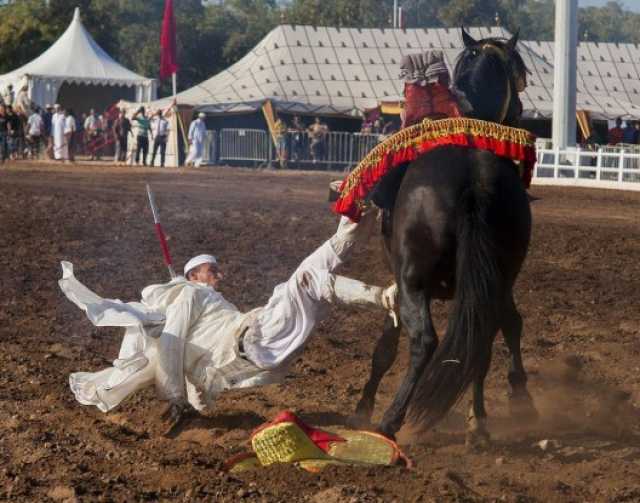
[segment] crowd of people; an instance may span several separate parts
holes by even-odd
[[[623,122],[619,116],[615,122],[615,126],[608,131],[608,145],[615,145],[622,144],[635,145],[640,144],[640,122],[631,120],[626,120],[624,129],[622,126]]]
[[[309,126],[305,126],[299,116],[294,116],[291,125],[288,125],[282,117],[278,118],[274,126],[274,137],[276,145],[277,157],[282,168],[286,167],[288,159],[295,163],[306,158],[308,154],[313,164],[320,162],[325,159],[327,151],[327,141],[330,130],[327,124],[318,117]]]
[[[73,109],[56,104],[40,108],[29,100],[27,86],[23,87],[16,93],[10,84],[0,95],[0,163],[10,160],[47,158],[74,163],[76,155],[83,155],[95,160],[113,156],[113,161],[117,164],[135,163],[146,166],[149,159],[150,139],[153,145],[149,163],[154,166],[158,153],[161,167],[165,165],[167,141],[169,133],[169,123],[166,117],[166,111],[159,110],[150,117],[142,106],[129,120],[126,111],[112,107],[99,114],[93,109],[78,116]],[[135,149],[132,156],[128,158],[130,139],[135,140]]]

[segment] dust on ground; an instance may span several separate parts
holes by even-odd
[[[483,452],[466,453],[464,441],[466,397],[436,430],[424,433],[408,424],[398,438],[417,466],[411,472],[400,468],[331,467],[314,475],[283,465],[252,473],[231,476],[222,471],[223,460],[244,449],[251,430],[283,409],[297,410],[307,421],[320,425],[340,424],[354,408],[369,371],[372,352],[384,314],[354,309],[333,309],[283,384],[225,393],[207,416],[192,423],[174,439],[162,438],[162,407],[150,389],[136,395],[108,415],[75,402],[66,383],[70,371],[96,371],[109,365],[116,356],[121,336],[118,330],[94,328],[58,291],[59,260],[73,261],[79,279],[103,296],[135,301],[144,285],[166,280],[143,185],[152,182],[177,265],[197,253],[213,252],[222,260],[227,278],[222,293],[244,310],[265,303],[273,287],[288,276],[299,262],[335,230],[336,219],[327,208],[328,181],[336,177],[328,173],[272,172],[222,168],[186,171],[85,166],[20,165],[0,168],[0,258],[3,292],[0,303],[0,501],[262,501],[266,502],[571,501],[640,502],[640,293],[639,194],[613,191],[533,187],[534,232],[530,254],[516,288],[517,301],[526,323],[523,350],[531,391],[541,416],[535,424],[518,423],[509,417],[506,394],[507,349],[500,339],[496,343],[492,369],[486,385],[493,444]],[[346,273],[372,283],[385,284],[391,279],[383,264],[376,238],[354,258]],[[403,340],[397,362],[381,386],[375,419],[379,418],[405,371],[407,347]],[[436,301],[434,311],[440,334],[445,324],[446,305]]]

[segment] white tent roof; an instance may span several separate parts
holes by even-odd
[[[398,79],[401,55],[435,49],[442,50],[451,71],[462,46],[459,29],[363,29],[282,25],[274,29],[244,57],[226,70],[178,95],[178,101],[213,113],[244,112],[256,109],[265,99],[271,99],[278,109],[296,113],[353,114],[402,95],[402,82]],[[640,116],[640,48],[631,44],[604,44],[582,43],[579,48],[578,67],[578,109],[590,111],[595,117]],[[550,117],[553,107],[553,42],[522,42],[518,48],[532,74],[529,79],[529,86],[521,97],[527,117]],[[474,38],[494,37],[511,37],[503,28],[479,28],[468,29]]]
[[[7,74],[0,76],[0,82],[15,83],[27,78],[53,78],[70,83],[113,85],[127,85],[148,84],[152,81],[125,68],[110,57],[95,41],[87,31],[81,22],[79,9],[76,7],[73,19],[67,29],[55,43],[39,57],[27,64]]]

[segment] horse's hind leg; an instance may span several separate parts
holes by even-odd
[[[521,351],[521,339],[523,324],[522,319],[515,305],[512,295],[509,295],[503,313],[503,317],[501,326],[502,333],[511,355],[511,362],[508,374],[508,379],[510,386],[509,404],[511,415],[521,420],[536,420],[538,416],[531,397],[527,389],[527,376],[522,362]]]
[[[400,326],[396,327],[392,317],[387,316],[384,325],[383,333],[376,345],[373,356],[371,372],[370,377],[364,388],[362,396],[356,407],[355,417],[349,420],[353,427],[360,427],[369,426],[374,408],[376,394],[380,383],[383,377],[393,364],[397,355],[397,350],[400,332]]]
[[[490,441],[490,435],[486,426],[486,421],[487,415],[484,402],[484,382],[490,367],[492,354],[491,347],[493,343],[492,339],[485,361],[478,368],[478,373],[474,379],[473,386],[473,400],[468,413],[467,420],[467,426],[466,445],[468,449],[482,448],[487,447]]]
[[[422,375],[427,364],[436,350],[438,343],[437,336],[432,322],[429,303],[430,299],[423,290],[416,290],[408,288],[405,279],[399,283],[400,293],[400,313],[402,322],[407,329],[410,339],[410,357],[409,368],[392,404],[385,413],[378,430],[392,439],[402,425],[417,382]]]

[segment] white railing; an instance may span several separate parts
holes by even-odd
[[[604,188],[630,190],[640,190],[640,149],[636,146],[603,146],[592,149],[576,148],[562,150],[538,146],[537,152],[537,162],[532,183],[539,185],[553,185]]]

